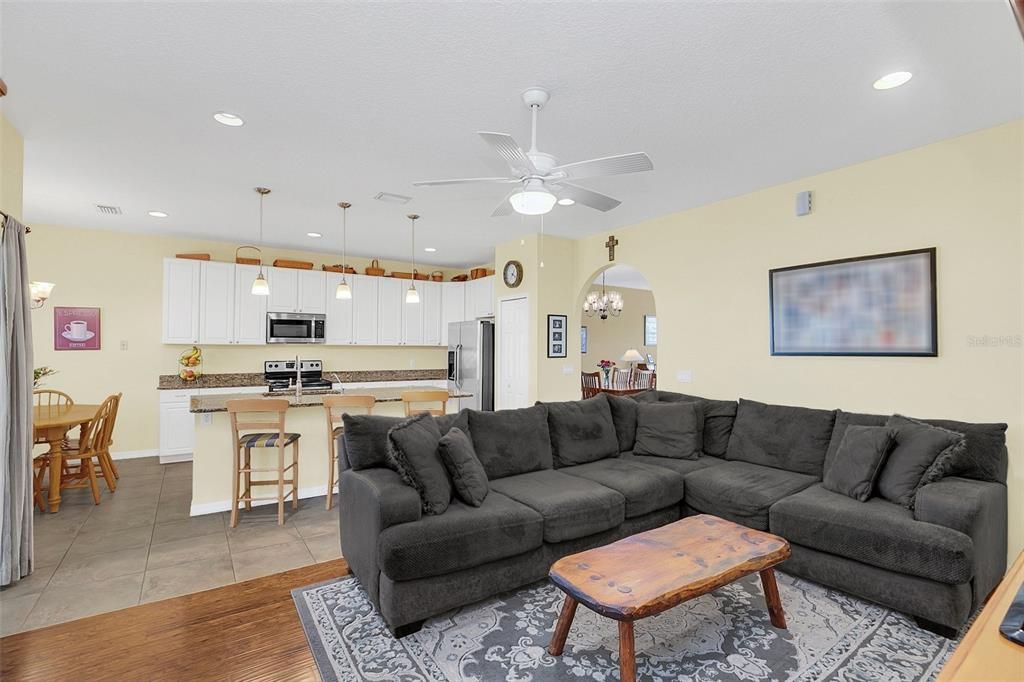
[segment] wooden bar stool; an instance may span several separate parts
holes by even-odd
[[[326,505],[327,511],[332,508],[336,474],[336,464],[338,459],[335,439],[343,433],[344,427],[335,425],[342,421],[342,414],[349,413],[351,409],[362,409],[367,414],[371,414],[376,402],[375,396],[370,395],[332,395],[323,398],[323,404],[326,412],[328,432],[328,475]]]
[[[232,504],[230,526],[236,528],[238,519],[238,502],[244,502],[246,511],[251,511],[253,498],[252,487],[262,485],[277,485],[278,525],[284,525],[284,501],[287,496],[291,495],[293,511],[298,508],[299,453],[298,448],[299,434],[285,432],[285,415],[290,405],[288,399],[236,399],[225,402],[231,419],[233,456]],[[256,469],[251,466],[251,448],[273,448],[278,450],[277,467]],[[251,474],[276,472],[276,479],[252,481]],[[292,445],[292,463],[286,467],[284,463],[284,454],[286,445]],[[244,474],[245,488],[240,496],[240,478]],[[292,487],[287,495],[284,492],[285,483]],[[241,434],[242,430],[257,430],[257,432]],[[291,469],[291,478],[285,479],[285,473]]]
[[[434,390],[406,391],[401,392],[401,399],[404,405],[406,417],[425,412],[435,416],[445,415],[449,397],[448,390],[436,389]],[[416,407],[428,404],[439,403],[439,407]]]

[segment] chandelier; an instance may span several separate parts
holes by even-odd
[[[596,291],[591,291],[587,296],[583,306],[583,310],[589,318],[598,314],[602,320],[608,319],[609,315],[616,317],[620,315],[624,307],[624,302],[620,293],[616,291],[607,291],[605,284],[605,275],[602,273],[602,286],[600,292]]]

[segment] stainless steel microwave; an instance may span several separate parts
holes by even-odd
[[[305,344],[314,343],[325,343],[325,322],[326,316],[321,314],[270,312],[267,315],[266,335],[267,343],[301,343]]]

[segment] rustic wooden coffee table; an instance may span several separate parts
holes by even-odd
[[[789,543],[778,536],[752,529],[709,515],[697,515],[590,550],[562,558],[551,567],[549,578],[567,594],[549,648],[550,655],[561,656],[579,602],[601,615],[619,621],[621,682],[635,682],[634,621],[654,615],[723,586],[751,573],[759,571],[772,626],[787,628],[773,568],[791,555]]]

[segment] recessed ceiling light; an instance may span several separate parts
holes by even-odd
[[[311,238],[321,238],[322,234],[318,232],[306,232],[307,236]]]
[[[244,125],[243,119],[237,115],[226,112],[218,112],[213,115],[214,120],[226,126],[237,127]]]
[[[429,253],[433,253],[437,251],[437,249],[433,247],[426,247],[425,246],[424,251]]]
[[[147,212],[149,216],[157,218],[164,218],[168,217],[168,213],[161,211],[154,210]]]
[[[886,90],[895,88],[905,84],[912,78],[913,73],[905,71],[899,71],[885,75],[874,82],[873,87],[877,90]]]
[[[564,206],[570,206],[575,204],[574,200],[570,198],[563,198],[558,200],[557,204]]]

